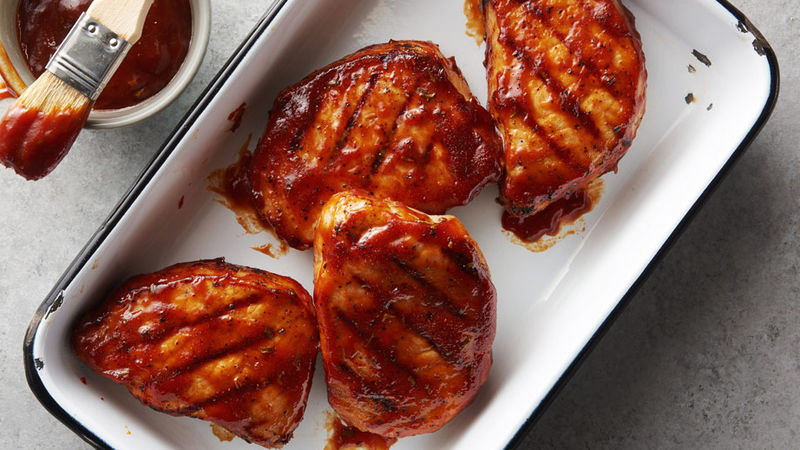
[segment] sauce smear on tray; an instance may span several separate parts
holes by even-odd
[[[479,46],[484,42],[485,33],[484,20],[480,5],[481,0],[466,0],[464,6],[464,12],[467,18],[466,29],[467,27],[466,34],[474,38]]]
[[[247,108],[247,104],[243,102],[241,105],[231,112],[228,116],[228,121],[232,122],[231,127],[227,130],[234,133],[240,126],[242,120]]]
[[[257,234],[261,232],[267,232],[278,238],[279,244],[266,244],[251,248],[273,258],[277,258],[286,254],[289,248],[285,241],[279,239],[270,223],[260,215],[253,205],[252,200],[252,192],[248,172],[253,156],[248,146],[253,136],[248,136],[247,140],[239,150],[239,159],[228,167],[213,172],[208,178],[210,183],[208,189],[219,196],[218,201],[233,212],[236,216],[237,221],[248,234]]]
[[[524,217],[516,217],[504,210],[502,217],[502,227],[511,232],[524,242],[535,242],[545,234],[553,236],[557,235],[561,229],[563,223],[571,223],[584,214],[592,209],[593,205],[591,196],[584,190],[570,196],[562,198],[551,204],[542,211],[533,215]]]
[[[524,217],[517,217],[504,210],[502,217],[502,228],[510,232],[524,244],[541,243],[545,235],[555,237],[562,237],[562,232],[565,228],[574,224],[584,215],[592,210],[599,200],[603,190],[603,184],[602,179],[597,179],[587,187],[569,196],[561,198],[538,213]],[[532,251],[543,251],[550,247],[554,242],[539,246],[529,247]]]
[[[236,213],[237,220],[247,233],[256,234],[262,231],[272,231],[271,225],[260,216],[252,205],[250,184],[247,172],[252,159],[252,154],[248,148],[252,136],[248,136],[246,141],[239,151],[239,157],[237,161],[228,167],[214,172],[208,177],[210,184],[207,188],[220,196],[219,202]]]
[[[188,52],[192,31],[191,8],[189,0],[157,0],[153,4],[146,20],[141,39],[133,47],[95,104],[95,109],[119,109],[135,105],[153,96],[166,86],[179,70]],[[37,77],[43,73],[48,62],[81,14],[88,9],[92,0],[21,0],[18,7],[16,19],[18,38],[23,55],[32,73]]]

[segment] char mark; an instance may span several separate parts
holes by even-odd
[[[603,79],[604,81],[605,72],[593,62],[592,57],[584,58],[584,51],[579,45],[575,45],[573,41],[568,40],[564,34],[558,31],[552,23],[551,16],[544,14],[540,15],[536,15],[538,21],[542,26],[550,31],[554,37],[560,41],[568,50],[570,55],[574,55],[578,59],[580,67],[584,69],[588,74],[593,75],[596,86],[604,86]],[[595,17],[591,15],[591,11],[587,11],[587,15],[593,22],[606,31],[615,30],[613,27],[609,27],[598,21]],[[624,39],[624,36],[619,36],[612,32],[611,35],[618,39]],[[621,91],[620,93],[624,94],[628,91]],[[628,95],[633,96],[632,92]]]
[[[537,64],[527,52],[521,52],[522,61],[526,68],[535,73],[546,86],[549,92],[557,94],[561,102],[562,110],[580,122],[595,137],[599,137],[599,131],[593,121],[578,107],[576,99],[569,93],[541,67],[541,63]],[[570,150],[557,143],[535,119],[534,114],[527,114],[527,107],[518,103],[517,108],[525,112],[524,119],[530,130],[534,133],[552,149],[563,162],[578,172],[584,172],[585,168],[572,158]]]
[[[254,304],[261,303],[259,299],[263,296],[258,294],[252,294],[228,304],[220,306],[219,310],[212,311],[192,321],[171,321],[167,326],[159,327],[155,333],[139,334],[131,335],[139,339],[125,339],[130,344],[153,344],[163,340],[167,336],[179,329],[183,328],[200,326],[213,320],[217,319],[224,314],[236,309]],[[292,291],[283,291],[277,290],[270,294],[292,296]]]
[[[533,55],[523,50],[528,46],[523,38],[518,39],[509,33],[503,33],[499,39],[507,48],[514,49],[516,54],[522,59],[523,64],[540,78],[548,88],[551,93],[557,94],[560,100],[562,110],[577,120],[579,124],[595,137],[599,136],[600,132],[591,116],[581,109],[577,98],[562,85],[547,69],[546,56],[543,51],[538,51]],[[581,66],[586,68],[587,72],[595,78],[595,85],[602,86],[602,72],[595,66],[581,57],[582,51],[574,46],[570,46],[565,37],[556,31],[547,19],[542,18],[537,20],[540,25],[552,33],[571,53],[578,57]],[[528,17],[541,17],[545,15],[528,14]]]
[[[233,389],[230,389],[217,395],[209,399],[202,401],[176,412],[177,413],[187,415],[194,411],[201,410],[211,405],[222,403],[224,403],[234,397],[241,397],[259,390],[264,389],[277,382],[272,375],[262,380],[256,380],[242,385]]]
[[[413,320],[389,302],[386,307],[395,316],[400,320],[402,324],[419,337],[423,339],[447,362],[454,365],[458,362],[454,360],[457,355],[447,355],[444,351],[428,332],[419,327]],[[378,290],[359,277],[353,275],[353,278],[362,288],[365,291],[365,295],[372,295],[374,300],[376,298],[392,299],[392,294],[385,289],[378,286]],[[452,312],[452,308],[445,308],[449,311]]]
[[[410,368],[400,363],[394,358],[386,356],[391,354],[393,350],[376,344],[373,336],[369,336],[363,331],[365,328],[360,326],[341,309],[336,307],[332,307],[340,323],[345,325],[363,342],[366,347],[372,351],[371,357],[380,359],[382,367],[392,366],[408,375],[408,379],[412,381],[412,385],[417,385],[417,376]],[[373,392],[378,393],[382,392],[382,389],[373,387],[373,383],[368,383],[362,380],[360,382],[369,386]],[[352,370],[348,370],[347,373],[352,373]]]
[[[264,337],[260,339],[256,337],[245,337],[244,340],[227,345],[223,348],[215,352],[208,352],[184,365],[170,368],[156,375],[151,382],[158,382],[177,377],[189,373],[193,370],[207,363],[228,355],[238,354],[248,349],[252,349],[252,351],[260,353],[259,348],[264,346],[267,343],[275,339],[276,335],[273,333],[264,333]]]
[[[296,129],[293,137],[289,144],[289,148],[296,151],[305,137],[305,130],[313,124],[325,95],[313,95],[307,91],[308,86],[305,86],[299,93],[292,90],[285,91],[280,95],[289,95],[282,99],[286,103],[291,103],[292,96],[302,96],[307,98],[311,96],[310,106],[303,120],[303,124]],[[325,75],[325,80],[320,80],[319,83],[326,83],[336,76],[336,72],[330,72]],[[263,138],[266,138],[266,133]]]
[[[430,298],[434,299],[439,303],[445,306],[445,308],[453,314],[461,319],[466,319],[466,313],[456,306],[444,292],[439,289],[426,279],[425,275],[396,256],[392,256],[390,259],[400,270],[406,274],[419,285],[421,289],[425,291]]]
[[[380,73],[377,72],[370,75],[368,83],[351,116],[349,117],[344,130],[342,131],[342,135],[337,142],[328,159],[328,166],[332,165],[336,160],[341,150],[347,141],[352,130],[357,122],[364,105],[368,100],[377,83]]]
[[[478,278],[479,274],[472,257],[461,252],[447,248],[443,248],[442,253],[462,272],[466,275],[472,278]]]
[[[366,181],[367,183],[372,175],[377,174],[378,170],[383,163],[387,151],[393,140],[400,122],[400,118],[404,115],[412,101],[417,97],[416,90],[419,84],[418,80],[416,80],[411,90],[411,94],[407,96],[399,112],[396,116],[392,127],[384,143],[376,153],[371,166],[371,172]]]
[[[431,335],[420,327],[410,318],[397,309],[394,305],[389,305],[388,309],[401,320],[402,324],[417,336],[423,339],[437,354],[441,356],[444,361],[453,366],[458,364],[458,355],[452,355],[444,351],[440,344],[435,341]]]

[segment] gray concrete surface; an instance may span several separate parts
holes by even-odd
[[[734,1],[764,33],[777,52],[782,68],[782,95],[771,121],[654,272],[589,358],[524,441],[528,448],[797,448],[800,425],[800,311],[800,128],[796,117],[800,116],[800,50],[800,2],[796,0],[738,0]],[[6,170],[0,170],[0,404],[0,448],[63,449],[88,447],[40,406],[26,386],[20,353],[24,333],[32,314],[59,276],[112,209],[196,97],[260,15],[270,0],[212,0],[214,11],[213,33],[207,57],[197,78],[178,101],[157,116],[141,124],[121,130],[83,133],[71,154],[56,172],[38,183],[27,183]]]

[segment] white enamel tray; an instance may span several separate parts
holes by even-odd
[[[564,238],[548,251],[535,253],[515,244],[501,230],[496,187],[487,188],[472,204],[454,210],[484,251],[498,290],[498,321],[491,375],[472,405],[439,432],[400,440],[393,449],[445,448],[486,449],[513,445],[535,419],[631,295],[632,290],[733,161],[757,134],[774,106],[778,90],[778,67],[773,51],[747,20],[727,2],[710,0],[627,0],[643,39],[649,73],[646,114],[632,148],[619,165],[619,173],[606,175],[603,199],[583,220],[583,231]],[[487,96],[482,47],[466,34],[462,0],[278,0],[210,86],[98,232],[77,257],[35,315],[25,340],[26,371],[30,387],[48,410],[94,446],[120,448],[252,448],[241,439],[221,444],[205,421],[160,414],[140,404],[123,388],[95,374],[75,358],[68,346],[70,329],[79,314],[132,274],[155,271],[176,262],[218,257],[293,277],[312,291],[312,252],[293,251],[277,260],[250,248],[276,241],[269,234],[247,235],[230,212],[207,190],[209,173],[231,164],[250,133],[258,140],[277,91],[314,70],[364,46],[393,39],[419,39],[436,41],[446,55],[455,57],[475,94],[484,104]],[[328,407],[321,367],[318,363],[307,412],[286,449],[322,449],[326,441],[325,417]],[[241,127],[232,134],[227,116],[245,101],[248,107]],[[711,67],[702,63],[691,53],[695,49],[711,58]],[[696,100],[689,105],[684,98],[691,92]]]

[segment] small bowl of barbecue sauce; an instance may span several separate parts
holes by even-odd
[[[204,56],[210,32],[210,0],[154,0],[145,22],[141,39],[134,45],[97,100],[88,118],[87,128],[111,128],[129,125],[149,117],[164,108],[182,92],[194,76]],[[0,50],[0,71],[13,93],[15,84],[30,85],[44,70],[49,60],[80,15],[88,8],[93,0],[9,0],[0,7],[0,40],[6,52],[5,64]]]

